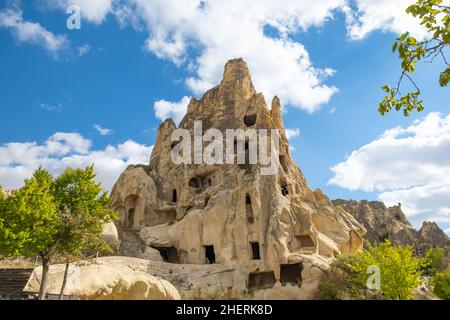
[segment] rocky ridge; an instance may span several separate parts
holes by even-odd
[[[415,230],[406,217],[401,207],[401,204],[391,207],[386,207],[384,203],[377,201],[369,201],[365,200],[359,201],[338,199],[332,201],[334,205],[342,208],[351,214],[357,220],[364,225],[367,231],[365,238],[372,243],[381,242],[388,238],[393,243],[397,245],[415,245],[419,248],[432,246],[445,247],[450,246],[450,239],[438,225],[434,222],[424,222],[422,226],[419,230]]]

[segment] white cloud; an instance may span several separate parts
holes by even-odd
[[[301,132],[300,133],[300,129],[296,128],[297,129],[285,129],[286,136],[288,140],[290,140],[294,138],[299,137]]]
[[[79,7],[81,12],[82,22],[84,18],[85,19],[90,22],[97,24],[101,24],[105,19],[108,14],[112,11],[114,1],[115,2],[119,2],[116,0],[50,0],[47,6],[56,6],[60,8],[65,11],[69,5],[75,5]]]
[[[83,19],[96,24],[102,23],[109,14],[113,14],[122,26],[130,25],[139,31],[148,30],[148,38],[145,42],[145,49],[160,58],[168,60],[187,69],[192,74],[184,80],[194,94],[198,95],[220,82],[225,62],[231,58],[242,57],[247,61],[251,70],[256,88],[264,93],[268,100],[275,95],[279,95],[285,105],[295,106],[310,112],[317,111],[321,105],[328,103],[338,89],[325,83],[326,79],[334,74],[334,69],[315,67],[305,47],[291,36],[312,27],[320,27],[337,12],[345,12],[347,19],[348,36],[352,39],[362,39],[375,30],[391,31],[398,34],[408,30],[422,38],[425,33],[414,18],[406,14],[405,8],[411,4],[411,0],[301,0],[230,0],[226,1],[208,0],[188,0],[184,1],[170,0],[51,0],[52,5],[64,9],[70,4],[78,5],[81,9]],[[276,31],[270,36],[264,32],[267,26]]]
[[[387,32],[393,32],[397,34],[402,34],[407,31],[422,40],[428,36],[426,29],[420,25],[420,19],[414,17],[406,13],[406,9],[416,1],[408,0],[351,0],[350,3],[356,7],[355,10],[350,10],[348,7],[343,9],[347,17],[347,25],[349,38],[357,40],[362,39],[375,30],[381,30]],[[450,0],[444,0],[443,4],[450,4]]]
[[[423,119],[413,122],[410,126],[405,128],[399,127],[386,131],[382,136],[357,150],[352,152],[344,162],[338,164],[331,168],[334,174],[328,183],[352,190],[377,191],[381,200],[390,205],[400,202],[404,205],[406,213],[410,216],[415,217],[416,221],[423,220],[434,220],[450,223],[450,156],[450,115],[445,117],[437,113],[431,113]]]
[[[408,215],[419,221],[426,220],[432,220],[437,222],[450,223],[450,200],[448,199],[450,194],[450,181],[444,181],[441,183],[429,184],[422,186],[384,192],[379,195],[380,200],[389,205],[393,205],[402,202],[404,211],[408,213]]]
[[[46,29],[38,23],[27,21],[23,19],[23,12],[17,6],[13,6],[0,12],[0,28],[5,28],[10,29],[16,40],[21,43],[27,43],[42,46],[55,57],[57,57],[57,53],[62,50],[67,49],[68,45],[68,39],[63,35],[56,35]]]
[[[100,124],[95,124],[94,126],[94,130],[95,128],[99,133],[101,136],[105,136],[110,135],[113,133],[113,130],[108,128],[104,128],[99,125]]]
[[[191,98],[184,96],[181,101],[177,102],[171,102],[164,100],[159,100],[154,103],[154,108],[156,117],[162,121],[166,120],[168,118],[172,118],[177,125],[180,123],[186,113],[188,104],[189,104]]]
[[[77,48],[78,54],[81,57],[85,55],[90,52],[91,47],[87,44],[83,44],[85,45],[80,46]]]
[[[378,30],[402,33],[408,30],[420,38],[424,37],[426,33],[416,20],[405,12],[406,7],[411,4],[411,0],[325,0],[321,1],[305,0],[301,1],[289,0],[280,1],[268,0],[261,1],[241,0],[217,1],[202,1],[131,0],[123,2],[116,15],[122,24],[128,22],[142,31],[142,24],[147,28],[149,35],[145,45],[147,50],[154,53],[157,57],[171,61],[177,65],[185,65],[192,75],[185,79],[187,86],[197,95],[212,87],[220,81],[225,63],[230,58],[242,57],[247,61],[251,70],[256,88],[262,91],[269,100],[272,95],[279,95],[285,105],[295,106],[310,112],[318,110],[321,105],[329,102],[337,88],[325,84],[326,79],[334,74],[334,70],[330,68],[322,69],[315,67],[305,47],[290,36],[313,26],[320,27],[337,12],[345,12],[347,19],[348,36],[352,39],[362,39],[371,32]],[[270,27],[278,33],[276,37],[267,35],[264,31],[266,27]],[[140,17],[141,23],[135,22]]]
[[[56,175],[60,174],[67,166],[78,167],[84,167],[94,164],[97,175],[97,180],[102,183],[106,189],[111,189],[121,172],[130,164],[148,163],[152,147],[139,144],[131,140],[115,146],[111,145],[102,150],[92,150],[92,140],[86,139],[77,133],[56,133],[43,143],[39,144],[35,142],[9,143],[0,146],[0,184],[7,189],[16,189],[22,185],[24,179],[30,177],[32,173],[37,167],[41,165]]]
[[[321,104],[327,103],[337,89],[324,84],[324,80],[333,74],[334,70],[315,68],[304,46],[290,38],[290,35],[313,26],[319,26],[332,16],[332,11],[343,5],[344,0],[313,1],[295,1],[291,0],[279,1],[268,0],[262,1],[237,0],[223,1],[154,1],[134,0],[129,2],[128,10],[120,10],[120,21],[127,21],[124,12],[128,12],[131,20],[135,21],[137,15],[141,20],[141,25],[145,25],[149,33],[145,48],[160,58],[166,59],[178,65],[184,65],[193,75],[185,79],[188,86],[195,94],[199,94],[215,85],[220,81],[226,61],[232,58],[241,57],[248,62],[256,88],[262,91],[268,99],[275,95],[280,96],[284,103],[302,108],[310,112],[317,111]],[[265,34],[264,29],[267,25],[278,30],[280,37],[274,38]]]
[[[38,106],[42,109],[47,111],[51,111],[60,112],[63,110],[63,105],[59,103],[60,104],[54,104],[56,105],[44,103],[38,103]]]

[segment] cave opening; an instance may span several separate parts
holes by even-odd
[[[189,184],[190,187],[198,189],[201,187],[201,183],[199,178],[195,177],[194,177],[190,179]]]
[[[246,212],[248,224],[249,223],[251,224],[254,223],[254,215],[253,211],[251,198],[250,194],[247,193],[245,197]]]
[[[244,118],[244,124],[248,127],[254,126],[255,125],[257,120],[257,115],[255,114],[251,114],[253,115],[246,115]]]
[[[135,210],[134,208],[130,208],[128,211],[127,222],[127,226],[128,228],[132,228],[134,224],[134,220]]]
[[[247,285],[249,290],[258,289],[267,289],[271,288],[275,285],[276,281],[275,276],[273,271],[268,271],[264,272],[256,272],[250,273],[248,277],[248,281]]]
[[[175,203],[177,202],[177,190],[175,189],[173,189],[172,194],[172,202]]]
[[[252,260],[260,260],[260,247],[258,242],[251,242],[250,245],[251,245],[252,253]]]
[[[286,184],[282,184],[281,187],[281,191],[283,196],[287,197],[289,194],[288,186]]]
[[[250,194],[247,193],[246,195],[246,199],[245,201],[246,205],[252,205],[251,198]]]
[[[215,255],[214,246],[212,245],[206,245],[208,246],[204,246],[206,262],[208,264],[212,264],[216,263],[216,259]]]
[[[172,246],[173,247],[151,247],[159,251],[160,254],[164,262],[178,264],[180,263],[180,260],[178,252],[176,248]]]
[[[309,235],[303,235],[301,236],[296,236],[296,237],[301,248],[308,248],[315,247],[314,241],[312,239]]]
[[[302,281],[301,275],[302,269],[303,271],[303,266],[300,262],[296,264],[281,264],[280,267],[280,281],[282,285],[291,284],[297,285],[300,286]]]

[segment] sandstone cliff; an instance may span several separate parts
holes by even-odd
[[[261,175],[262,164],[252,164],[248,159],[248,137],[235,137],[235,144],[245,147],[246,162],[242,164],[176,164],[172,161],[171,152],[178,145],[171,140],[171,134],[178,128],[170,118],[160,125],[149,165],[130,166],[120,177],[113,189],[113,207],[119,211],[121,231],[124,239],[130,239],[130,233],[139,234],[138,249],[122,251],[132,255],[181,265],[183,270],[197,264],[200,270],[208,270],[206,264],[216,265],[218,276],[198,279],[196,298],[206,299],[219,296],[223,298],[263,297],[282,298],[308,298],[313,293],[321,275],[335,256],[360,249],[366,230],[356,219],[343,209],[335,206],[320,190],[311,191],[302,173],[291,158],[282,118],[280,100],[275,96],[269,109],[262,94],[255,91],[247,65],[241,58],[226,63],[223,79],[219,85],[206,92],[200,100],[194,98],[190,101],[186,115],[178,127],[194,133],[194,121],[201,121],[203,130],[213,128],[225,134],[227,129],[278,129],[280,133],[280,148],[276,160],[279,171],[273,175]],[[190,297],[184,289],[181,296]],[[281,287],[285,290],[271,290]]]
[[[439,227],[435,222],[425,222],[419,231],[415,230],[407,219],[401,208],[401,204],[388,208],[382,202],[374,201],[359,201],[338,199],[332,201],[334,205],[342,208],[355,217],[359,222],[363,224],[367,231],[365,238],[372,243],[379,242],[389,239],[393,243],[399,245],[415,245],[419,247],[426,247],[433,246],[446,247],[450,245],[450,239]]]

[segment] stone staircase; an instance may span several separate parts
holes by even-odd
[[[119,255],[122,256],[136,257],[140,257],[142,252],[142,243],[138,233],[134,232],[135,231],[125,229],[121,229],[120,232],[121,240],[121,244],[119,250]]]
[[[36,297],[32,294],[24,293],[23,290],[27,283],[34,269],[14,268],[7,268],[5,269],[0,269],[0,300],[9,300],[32,299]]]

